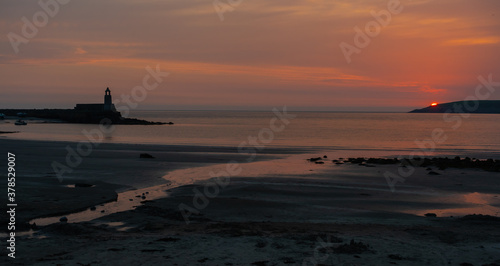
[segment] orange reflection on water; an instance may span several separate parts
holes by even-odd
[[[489,204],[491,200],[489,199],[491,196],[491,195],[475,192],[473,193],[465,194],[464,196],[465,202],[477,204]]]
[[[439,200],[445,201],[449,201],[451,199],[452,202],[463,206],[456,208],[429,209],[420,211],[416,214],[422,216],[428,213],[434,213],[441,217],[452,216],[463,216],[473,214],[479,214],[495,216],[500,216],[500,198],[498,198],[498,195],[492,194],[474,192],[456,196],[446,199],[443,198]]]

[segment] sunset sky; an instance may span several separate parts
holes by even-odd
[[[130,94],[133,87],[141,84],[148,65],[154,68],[157,64],[171,74],[139,104],[138,109],[184,110],[189,109],[233,109],[264,110],[285,105],[294,110],[369,111],[405,111],[439,102],[457,101],[474,94],[474,89],[479,83],[477,77],[492,74],[495,81],[500,81],[500,0],[401,0],[401,13],[392,15],[390,20],[360,53],[353,53],[349,64],[339,45],[344,42],[354,46],[355,26],[365,31],[365,24],[375,20],[371,13],[387,10],[390,0],[249,0],[237,1],[219,0],[221,4],[236,3],[232,9],[219,16],[211,0],[93,0],[77,1],[61,0],[58,9],[28,42],[18,44],[17,54],[10,40],[14,35],[23,36],[23,16],[33,23],[33,15],[45,11],[36,1],[0,1],[0,108],[71,108],[77,103],[102,102],[105,88],[109,86],[115,99],[122,94]],[[500,90],[491,99],[500,100]],[[369,28],[371,35],[378,29]]]

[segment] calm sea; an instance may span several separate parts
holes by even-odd
[[[275,133],[273,140],[265,147],[300,147],[326,149],[358,149],[399,151],[404,150],[421,150],[420,142],[426,140],[427,148],[435,144],[436,150],[446,153],[473,154],[482,153],[497,154],[500,149],[500,115],[484,114],[474,114],[464,118],[454,113],[455,121],[445,121],[442,114],[375,113],[296,112],[291,112],[296,116],[283,131]],[[250,137],[257,137],[260,131],[269,127],[271,119],[275,116],[271,110],[267,112],[243,111],[134,111],[129,116],[153,121],[172,122],[176,125],[147,126],[133,125],[118,125],[112,133],[106,136],[105,142],[151,144],[223,146],[237,146]],[[74,141],[87,140],[82,131],[96,129],[97,125],[46,123],[28,120],[28,126],[15,126],[12,120],[0,121],[0,131],[21,131],[15,134],[1,135],[2,138]],[[442,143],[431,142],[433,132],[441,132]]]

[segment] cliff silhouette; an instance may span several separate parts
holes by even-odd
[[[500,100],[480,100],[476,101],[461,101],[445,103],[441,103],[435,106],[430,106],[420,109],[416,109],[409,112],[410,113],[468,113],[491,114],[500,114]]]

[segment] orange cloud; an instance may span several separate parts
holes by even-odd
[[[447,91],[444,89],[440,89],[434,88],[428,85],[424,85],[424,86],[419,87],[419,91],[427,93],[437,94],[438,93],[443,93]]]
[[[76,54],[80,55],[85,54],[88,52],[83,49],[79,47],[77,49],[76,47],[75,54]]]
[[[500,37],[492,36],[491,37],[471,38],[458,39],[450,40],[444,42],[445,45],[450,45],[454,46],[461,45],[481,45],[496,44],[500,43]]]

